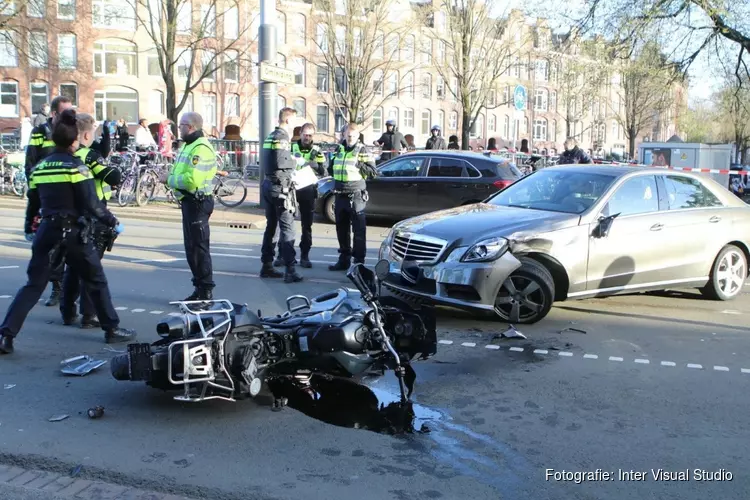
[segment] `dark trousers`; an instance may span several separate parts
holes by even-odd
[[[75,308],[75,302],[80,297],[80,305],[79,310],[81,315],[90,317],[96,315],[96,310],[91,295],[84,282],[71,265],[66,265],[62,283],[62,297],[60,303],[60,310],[63,318],[72,318],[76,315]],[[93,237],[94,249],[100,261],[102,260],[105,252],[105,244],[102,232],[107,229],[103,227],[97,227]]]
[[[27,269],[28,283],[18,291],[7,312],[0,329],[0,334],[13,337],[17,335],[30,311],[37,303],[47,285],[51,272],[50,253],[63,238],[63,230],[60,221],[52,220],[43,220],[32,243],[32,256]],[[106,277],[93,244],[90,240],[85,245],[81,242],[79,229],[74,226],[65,238],[65,260],[83,280],[91,295],[102,329],[107,330],[117,328],[119,324],[119,318],[113,306]]]
[[[303,258],[308,257],[312,244],[312,229],[315,207],[315,201],[317,197],[317,189],[315,185],[296,191],[298,208],[301,224],[301,235],[299,248]],[[279,238],[279,255],[282,255],[281,241]]]
[[[64,262],[52,269],[51,269],[50,273],[49,282],[59,282],[63,281],[65,266]]]
[[[280,254],[286,266],[290,267],[294,265],[296,254],[294,247],[295,239],[294,214],[285,208],[285,200],[278,197],[270,181],[264,180],[261,192],[265,206],[266,226],[263,239],[261,253],[261,263],[271,265],[274,259],[274,237],[278,226],[280,230],[279,241],[278,245]]]
[[[363,263],[366,255],[366,219],[364,210],[366,205],[361,192],[357,192],[349,194],[336,193],[335,206],[336,229],[339,245],[339,260],[350,260],[352,256],[356,261]],[[353,251],[352,253],[351,235],[353,231]]]
[[[193,276],[192,282],[194,287],[211,291],[215,286],[213,279],[212,260],[210,252],[210,232],[209,221],[214,209],[214,196],[207,196],[200,200],[186,195],[181,201],[183,232],[184,242],[187,261]]]

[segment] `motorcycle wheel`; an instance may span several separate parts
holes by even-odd
[[[110,359],[110,365],[112,376],[117,380],[122,381],[126,381],[130,380],[129,355],[127,354],[120,354]]]

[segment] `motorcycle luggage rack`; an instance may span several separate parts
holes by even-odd
[[[224,339],[231,330],[231,314],[234,310],[232,303],[225,299],[205,301],[175,301],[170,303],[178,306],[185,316],[185,325],[188,332],[191,319],[189,315],[195,316],[203,338],[188,339],[174,342],[168,346],[168,378],[171,385],[184,385],[184,395],[174,397],[175,400],[186,402],[200,402],[213,399],[219,399],[234,402],[234,383],[224,363]],[[228,387],[214,382],[216,377],[211,367],[211,357],[210,347],[217,339],[218,357],[220,370],[232,386]],[[182,379],[173,379],[173,358],[174,350],[182,345],[183,368]],[[201,317],[220,314],[226,317],[219,323],[207,331]],[[209,386],[229,393],[228,397],[216,395],[205,396]],[[195,366],[192,361],[195,356],[205,356],[207,370],[203,371],[204,366]],[[219,304],[224,307],[218,309],[207,308],[195,309],[189,306],[194,304],[209,305]],[[190,389],[192,384],[202,384],[199,396],[193,396]],[[190,371],[198,372],[197,378],[191,378]],[[188,346],[198,344],[192,348]],[[223,329],[223,335],[219,331]]]

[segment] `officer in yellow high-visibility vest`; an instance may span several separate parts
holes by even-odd
[[[209,221],[214,209],[214,199],[212,191],[213,180],[217,172],[216,152],[202,131],[203,120],[200,114],[188,111],[181,116],[178,128],[184,143],[177,155],[174,165],[165,183],[174,191],[176,199],[181,202],[184,244],[188,264],[192,273],[193,293],[183,300],[189,301],[204,300],[212,300],[213,296],[212,292],[215,287],[210,250],[210,232]]]
[[[366,220],[364,211],[368,197],[366,189],[366,179],[377,175],[374,160],[368,152],[364,144],[359,142],[359,131],[356,124],[350,123],[344,133],[344,144],[339,145],[331,160],[331,166],[334,180],[336,229],[339,245],[339,258],[336,264],[329,266],[330,271],[347,270],[350,266],[352,256],[355,263],[364,263],[366,251]],[[353,233],[353,252],[352,249],[352,231]]]
[[[291,152],[296,162],[297,173],[306,168],[311,168],[318,178],[327,176],[326,159],[321,149],[313,143],[313,136],[316,130],[312,123],[306,123],[300,128],[299,139],[291,143]],[[296,189],[296,194],[301,224],[301,235],[299,248],[301,253],[300,266],[304,268],[311,268],[312,264],[309,258],[309,253],[312,246],[312,229],[315,207],[315,201],[318,195],[316,183]],[[278,266],[283,265],[281,240],[279,246],[279,254],[273,265]]]
[[[73,106],[71,99],[65,96],[57,96],[51,101],[50,106],[49,118],[46,122],[32,129],[29,141],[25,153],[25,171],[27,180],[29,179],[32,171],[44,158],[53,153],[55,149],[55,145],[52,139],[52,127],[53,119],[65,110]],[[63,275],[64,265],[59,266],[61,267],[52,270],[49,280],[52,284],[52,291],[50,296],[45,305],[49,307],[59,305]]]
[[[97,199],[106,207],[112,193],[112,186],[118,185],[121,181],[121,174],[119,170],[113,167],[107,166],[98,151],[90,148],[94,140],[95,119],[92,115],[79,112],[76,116],[77,122],[79,147],[74,156],[81,160],[90,170],[94,181]],[[78,273],[70,265],[66,265],[62,283],[62,293],[60,309],[64,325],[73,325],[77,318],[75,307],[75,302],[80,297],[80,312],[81,316],[80,327],[86,329],[100,326],[96,316],[96,311],[89,292]],[[94,230],[92,236],[95,250],[101,261],[103,257],[110,232],[110,228],[98,221],[92,221]]]

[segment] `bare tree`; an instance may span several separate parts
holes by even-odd
[[[23,58],[30,61],[32,67],[47,70],[58,70],[56,61],[51,62],[48,55],[50,46],[47,31],[55,31],[55,22],[58,16],[50,15],[47,4],[44,0],[0,0],[0,41],[5,47],[5,51],[14,55],[16,59]],[[66,6],[61,6],[58,15],[65,15]],[[20,15],[25,12],[25,16]]]
[[[443,46],[437,53],[445,55],[445,60],[435,60],[435,68],[461,109],[461,144],[464,149],[469,149],[470,133],[479,115],[493,100],[492,96],[497,90],[498,84],[503,74],[507,73],[524,48],[524,40],[513,41],[510,31],[522,29],[522,25],[510,26],[510,20],[497,19],[493,16],[494,6],[493,0],[442,0],[439,11],[446,14],[446,25],[437,27],[434,31],[435,40]]]
[[[228,74],[237,75],[237,83],[241,82],[252,64],[250,50],[257,34],[251,31],[256,15],[249,19],[241,17],[247,9],[240,9],[237,3],[212,0],[199,4],[186,0],[125,0],[134,9],[138,27],[144,31],[153,43],[152,53],[156,56],[158,70],[166,88],[165,100],[167,117],[175,122],[188,100],[190,93],[202,83],[216,80],[217,75],[226,79]],[[193,5],[201,9],[193,12]]]
[[[315,30],[312,37],[318,53],[319,60],[318,71],[323,71],[327,77],[319,82],[331,107],[335,109],[348,121],[363,123],[371,117],[373,112],[388,98],[397,96],[402,89],[401,82],[405,80],[404,75],[399,75],[399,71],[408,61],[402,61],[401,53],[407,56],[410,49],[413,60],[414,45],[407,40],[417,26],[410,10],[400,10],[400,3],[395,0],[349,0],[345,2],[330,0],[319,0],[316,5],[317,14],[313,15]]]
[[[720,137],[735,144],[737,151],[736,161],[744,164],[747,158],[747,151],[750,146],[750,81],[738,81],[734,75],[727,75],[723,88],[716,95],[717,107],[719,112],[718,121],[721,125]]]
[[[689,106],[686,104],[680,106],[677,119],[678,129],[682,138],[687,142],[702,143],[713,143],[719,140],[720,131],[717,125],[720,121],[721,112],[714,107],[712,102],[707,102],[701,101]]]
[[[614,117],[623,128],[628,142],[628,151],[632,158],[635,151],[635,143],[639,135],[651,129],[659,120],[660,116],[674,104],[674,91],[675,73],[679,73],[673,65],[669,64],[657,45],[650,43],[641,48],[631,59],[622,63],[620,70],[620,84],[617,90],[621,106],[613,109]]]

